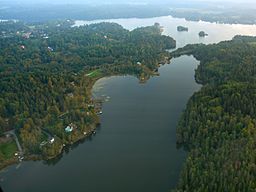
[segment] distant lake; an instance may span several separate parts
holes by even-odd
[[[175,18],[171,16],[164,16],[162,17],[150,18],[142,19],[138,18],[124,19],[111,19],[107,20],[85,21],[76,21],[74,26],[77,26],[94,23],[105,22],[113,22],[117,23],[121,25],[128,30],[132,30],[138,27],[148,26],[152,25],[156,22],[160,23],[160,25],[164,27],[163,35],[168,35],[174,38],[177,42],[177,48],[182,47],[188,44],[202,43],[206,44],[213,43],[217,43],[221,41],[227,40],[231,40],[235,35],[251,35],[256,36],[256,25],[229,24],[224,24],[212,23],[201,21],[198,22],[194,21],[186,21],[185,19]],[[178,32],[176,27],[180,25],[188,28],[189,32]],[[208,35],[207,37],[199,37],[198,33],[201,31],[205,31]]]
[[[171,64],[162,65],[159,70],[160,76],[151,78],[144,84],[140,84],[137,78],[130,76],[117,76],[99,79],[94,86],[93,93],[97,98],[102,96],[111,98],[103,106],[103,114],[101,118],[101,126],[97,131],[96,135],[80,144],[65,150],[61,158],[48,162],[39,161],[35,162],[30,161],[8,167],[0,175],[0,184],[5,192],[36,192],[55,191],[68,192],[72,191],[79,192],[166,192],[175,187],[186,156],[185,151],[176,148],[176,126],[182,112],[185,108],[188,100],[201,86],[194,81],[194,71],[199,63],[193,56],[183,56],[171,60]],[[164,34],[174,37],[177,41],[177,46],[180,47],[190,43],[216,43],[223,40],[230,40],[236,34],[251,35],[256,35],[256,26],[216,24],[204,22],[189,22],[182,19],[175,19],[171,17],[159,17],[147,19],[126,19],[104,20],[118,23],[130,30],[142,26],[152,25],[158,21],[164,28]],[[179,25],[189,27],[189,32],[177,32],[175,28]],[[210,35],[204,38],[199,38],[198,32],[203,30]],[[87,24],[102,21],[77,21],[75,25]]]

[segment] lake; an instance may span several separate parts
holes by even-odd
[[[185,107],[188,100],[201,86],[194,81],[194,71],[199,62],[191,56],[183,56],[171,60],[171,64],[162,65],[159,70],[160,76],[153,77],[144,84],[140,84],[137,78],[130,76],[117,76],[100,79],[94,86],[93,94],[97,97],[107,96],[111,99],[103,105],[103,113],[101,117],[101,126],[97,130],[97,134],[91,138],[84,141],[77,145],[65,150],[61,158],[48,162],[39,161],[35,162],[31,161],[23,162],[19,165],[13,165],[2,171],[0,175],[0,184],[5,192],[33,192],[58,191],[67,192],[71,191],[82,192],[121,192],[166,192],[175,187],[186,156],[185,151],[176,148],[176,126],[180,116]],[[256,35],[256,26],[215,24],[204,22],[189,22],[182,19],[175,19],[171,17],[159,17],[147,19],[128,19],[104,20],[118,23],[130,30],[140,26],[152,25],[158,21],[164,28],[164,35],[170,35],[176,39],[178,47],[191,43],[216,43],[223,40],[230,40],[235,34]],[[189,26],[189,32],[176,32],[177,25]],[[204,38],[199,38],[198,33],[201,29],[210,35]],[[87,24],[101,21],[77,21],[76,25]]]
[[[87,24],[103,22],[113,22],[117,23],[121,25],[128,30],[132,30],[138,27],[148,26],[152,25],[157,22],[164,27],[163,35],[168,35],[174,38],[177,42],[177,48],[182,47],[188,44],[201,43],[207,44],[212,43],[217,43],[221,41],[227,40],[231,40],[235,35],[256,35],[256,25],[227,24],[212,23],[201,21],[197,22],[193,21],[186,21],[185,19],[175,18],[168,16],[151,18],[141,19],[137,18],[127,19],[111,19],[107,20],[85,21],[76,21],[75,26],[85,25]],[[180,25],[183,26],[188,27],[189,32],[178,32],[176,27]],[[201,31],[205,31],[209,36],[205,37],[199,37],[198,33]]]

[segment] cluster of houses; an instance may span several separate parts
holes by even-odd
[[[33,37],[33,36],[32,32],[27,32],[21,31],[23,32],[17,31],[16,33],[17,35],[21,35],[24,39],[28,39],[32,37]],[[48,39],[50,37],[45,33],[40,36],[44,39]],[[51,52],[55,51],[54,50],[52,47],[48,46],[47,49]],[[21,45],[20,48],[24,50],[26,47],[23,45]]]
[[[46,34],[44,34],[40,36],[44,39],[49,39],[49,36]]]
[[[18,152],[17,152],[13,155],[16,157],[17,157],[20,162],[24,159],[24,157],[22,153]]]
[[[47,49],[51,52],[55,51],[54,50],[52,47],[48,46]],[[24,50],[26,48],[25,45],[21,45],[20,48]]]
[[[71,123],[66,127],[65,126],[64,130],[66,133],[70,133],[74,131],[77,127],[75,124]],[[53,144],[55,142],[55,138],[52,136],[53,137],[49,137],[48,140],[46,140],[40,143],[40,147],[42,147],[47,144]],[[86,134],[86,132],[83,133]]]
[[[103,114],[102,109],[102,102],[104,102],[100,99],[101,100],[93,100],[92,98],[92,102],[95,104],[90,104],[86,105],[89,107],[87,108],[93,108],[95,111],[97,115],[99,115]],[[89,112],[87,112],[87,115],[89,115]]]

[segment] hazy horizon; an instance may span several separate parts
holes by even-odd
[[[217,13],[228,14],[228,22],[219,17],[213,21],[217,21],[222,20],[223,22],[244,23],[255,23],[254,15],[256,5],[254,1],[248,0],[243,1],[241,0],[185,0],[181,1],[177,0],[139,0],[71,0],[39,0],[35,1],[29,0],[0,0],[0,19],[16,19],[26,21],[41,21],[57,19],[64,19],[68,18],[77,19],[84,19],[91,20],[98,19],[129,18],[135,17],[142,18],[161,16],[171,15],[171,10],[178,9],[182,10],[185,9],[188,11],[197,11],[196,19],[200,20],[201,18],[200,14],[208,11]],[[182,17],[191,17],[187,15],[182,15]],[[247,18],[249,13],[249,17],[253,17],[253,19]],[[234,14],[234,9],[237,12]],[[194,20],[195,15],[193,17]]]
[[[16,4],[14,3],[21,4],[40,4],[44,3],[51,4],[93,4],[97,5],[102,4],[172,4],[176,3],[180,4],[189,3],[191,4],[196,3],[215,3],[217,2],[221,4],[229,3],[230,4],[247,4],[247,3],[251,4],[255,4],[255,0],[187,0],[183,1],[175,0],[160,0],[162,1],[156,0],[128,0],[130,1],[124,0],[37,0],[36,2],[32,0],[0,0],[0,3],[11,4]]]

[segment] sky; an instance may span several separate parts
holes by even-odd
[[[135,4],[154,3],[172,3],[176,1],[177,2],[201,2],[209,2],[236,3],[255,3],[255,0],[0,0],[0,3],[20,3],[18,4],[29,3],[33,4],[40,3],[47,3],[66,4],[86,4],[88,3],[93,4],[93,3],[97,4],[102,3],[106,4],[106,3],[110,4],[112,3],[119,4],[128,3]]]

